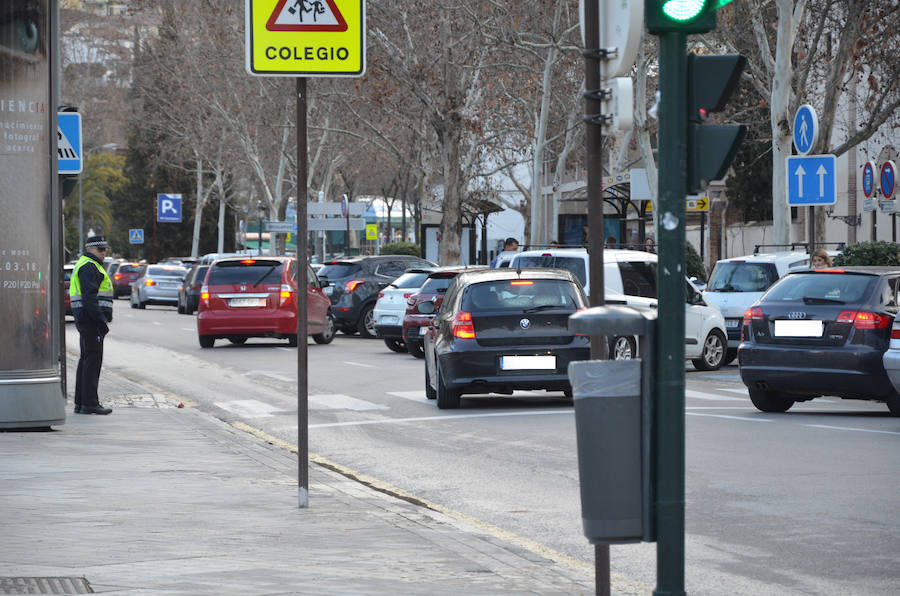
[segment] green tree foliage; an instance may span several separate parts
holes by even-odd
[[[129,183],[123,172],[125,157],[109,153],[95,153],[86,155],[84,167],[79,183],[75,184],[72,191],[66,197],[64,209],[65,237],[65,245],[71,257],[78,253],[79,227],[79,197],[83,220],[83,233],[85,238],[91,228],[97,233],[109,234],[115,224],[110,197],[121,191]]]
[[[733,175],[729,177],[727,195],[730,207],[740,212],[743,221],[760,221],[771,220],[773,215],[772,196],[772,164],[770,140],[759,140],[751,141],[745,140],[738,152],[733,164]]]
[[[690,242],[686,242],[686,270],[688,278],[695,277],[703,283],[707,282],[707,273],[699,254]]]
[[[888,241],[860,242],[845,248],[842,253],[833,260],[835,266],[894,266],[898,265],[898,254],[900,254],[900,245]]]
[[[416,244],[405,242],[394,242],[382,246],[380,250],[380,255],[402,255],[421,256],[420,247]]]

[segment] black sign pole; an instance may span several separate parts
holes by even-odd
[[[309,495],[308,428],[308,385],[307,290],[308,286],[307,203],[308,170],[307,155],[307,93],[306,78],[299,76],[296,80],[297,110],[297,254],[298,276],[297,313],[297,353],[298,449],[298,508],[307,508]]]

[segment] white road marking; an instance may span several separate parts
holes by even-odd
[[[152,324],[159,326],[160,326],[162,325],[163,324],[157,321],[152,321]]]
[[[700,399],[714,401],[730,401],[747,402],[747,398],[742,398],[713,394],[689,389],[685,389],[685,396],[688,398]]]
[[[336,409],[361,411],[380,410],[384,410],[391,409],[387,406],[377,404],[342,394],[322,394],[318,395],[308,395],[308,401],[326,409]]]
[[[435,416],[373,420],[354,421],[309,425],[309,428],[322,428],[348,426],[403,423],[438,420],[447,420],[467,418],[499,417],[516,416],[531,416],[565,414],[574,414],[574,409],[567,410],[525,411],[476,414]]]
[[[850,427],[844,427],[825,425],[806,424],[805,426],[832,430],[839,430],[863,432],[871,433],[895,435],[900,436],[900,432],[866,429]]]
[[[196,331],[196,328],[181,328],[181,330],[185,331],[192,332]]]
[[[290,377],[280,374],[279,371],[251,370],[247,372],[242,374],[242,376],[264,376],[268,377],[285,382],[290,383],[296,383],[296,377]]]
[[[734,416],[718,414],[707,414],[695,412],[686,412],[686,415],[707,417],[711,417],[744,421],[755,422],[772,422],[772,419],[755,418],[738,416]]]
[[[284,411],[264,402],[256,400],[239,400],[228,402],[217,402],[213,404],[220,408],[231,412],[246,418],[251,418],[272,417],[273,413]]]
[[[276,348],[283,351],[287,351],[291,352],[296,350],[292,348],[282,347],[281,347]]]
[[[374,365],[349,361],[344,361],[345,364],[362,367],[371,368],[376,368],[376,366]]]
[[[432,401],[427,398],[423,390],[414,390],[412,391],[386,392],[387,396],[388,395],[394,396],[413,401],[425,402],[426,403]]]

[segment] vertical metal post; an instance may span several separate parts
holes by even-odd
[[[816,215],[814,206],[810,206],[808,209],[808,245],[807,250],[811,256],[815,249],[816,235],[815,219]]]
[[[307,99],[306,78],[299,76],[296,80],[297,110],[297,254],[298,276],[297,315],[297,352],[298,452],[298,508],[308,508],[309,489],[308,436],[308,323],[307,319],[308,301],[307,297],[308,285],[307,271],[308,267],[307,206],[308,167],[307,158]]]
[[[599,16],[600,4],[598,0],[586,0],[584,8],[585,36],[585,83],[586,159],[588,210],[590,290],[590,306],[601,306],[605,304],[605,288],[603,272],[604,221],[603,216],[603,145],[602,131],[599,124],[591,123],[590,117],[602,114],[603,108],[598,92],[603,83],[601,70],[604,66],[598,52],[600,48]],[[598,596],[607,596],[611,594],[610,577],[610,545],[595,545],[595,591]],[[609,354],[605,336],[592,336],[590,354],[592,359],[606,359]]]
[[[684,595],[684,524],[685,428],[685,363],[684,359],[685,251],[686,142],[687,130],[687,79],[686,36],[682,32],[660,34],[660,88],[658,238],[658,322],[656,350],[657,373],[656,377],[655,412],[656,443],[655,452],[657,552],[657,580],[656,595]]]

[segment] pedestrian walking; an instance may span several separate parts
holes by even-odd
[[[832,261],[826,250],[819,248],[814,251],[811,260],[812,268],[817,269],[834,266],[833,265]]]
[[[85,244],[85,251],[76,263],[71,276],[70,285],[70,300],[80,340],[80,356],[77,367],[74,400],[74,413],[107,415],[113,412],[111,408],[104,407],[99,403],[98,386],[102,363],[104,339],[109,330],[108,324],[112,319],[112,312],[114,295],[112,283],[104,267],[104,258],[109,247],[105,236],[95,235],[88,238]]]

